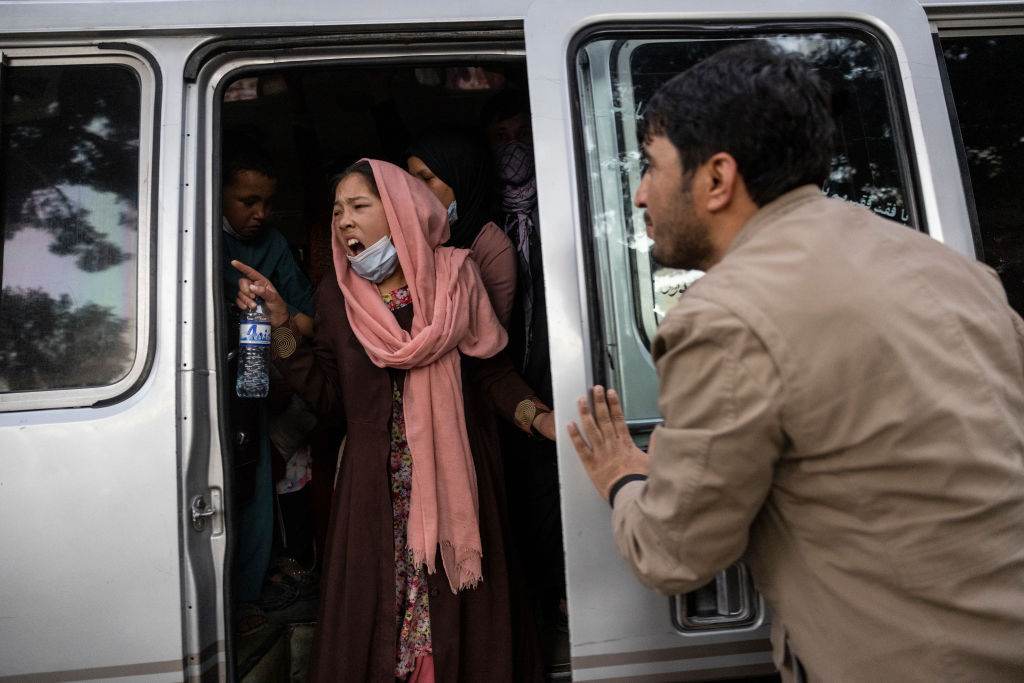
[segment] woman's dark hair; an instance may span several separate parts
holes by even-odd
[[[684,173],[689,173],[716,153],[727,152],[735,159],[749,194],[760,207],[790,190],[808,183],[821,185],[829,174],[836,126],[830,112],[830,88],[799,55],[786,52],[762,40],[752,40],[723,50],[700,62],[666,82],[649,101],[644,117],[642,134],[645,140],[657,135],[665,135],[679,152]]]
[[[380,197],[379,192],[371,165],[366,159],[352,163],[341,172],[330,179],[331,198],[333,198],[341,181],[351,175],[356,174],[361,175],[367,183],[374,195],[378,198]]]
[[[504,121],[517,115],[522,114],[529,116],[529,101],[526,94],[517,90],[509,89],[501,92],[487,101],[481,111],[480,121],[484,128],[494,123]]]
[[[451,226],[450,239],[444,245],[469,249],[481,230],[492,218],[491,184],[493,175],[489,155],[483,141],[473,134],[447,129],[436,129],[423,134],[405,153],[406,160],[413,156],[420,158],[433,173],[452,189],[457,203],[458,218]]]
[[[272,179],[277,179],[277,172],[271,158],[260,145],[255,138],[241,131],[229,130],[224,133],[221,147],[222,157],[222,185],[230,185],[236,174],[243,171],[255,171]]]

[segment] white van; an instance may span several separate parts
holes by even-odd
[[[370,110],[387,99],[410,130],[431,123],[471,124],[490,93],[512,83],[529,92],[538,185],[554,402],[560,429],[575,415],[575,399],[596,381],[620,388],[630,423],[641,443],[659,419],[649,342],[665,310],[699,274],[661,269],[649,259],[643,224],[630,202],[642,172],[635,128],[647,97],[666,79],[732,41],[761,38],[805,54],[835,88],[840,144],[826,192],[847,198],[995,266],[1019,312],[1024,304],[1024,191],[1024,87],[1024,9],[1017,3],[895,0],[633,0],[367,2],[178,0],[30,0],[0,3],[0,199],[3,206],[0,281],[0,681],[286,679],[294,629],[242,657],[231,627],[228,561],[235,531],[228,474],[234,442],[223,399],[231,385],[222,351],[233,331],[226,323],[220,272],[219,144],[226,125],[256,122],[283,166],[279,219],[300,254],[308,245],[305,179],[338,158],[388,154],[393,130]],[[607,504],[596,496],[566,438],[558,452],[570,634],[564,658],[551,662],[551,677],[586,681],[685,681],[735,679],[773,674],[765,608],[741,562],[693,594],[666,598],[643,589],[613,548]]]

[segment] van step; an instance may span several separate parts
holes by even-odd
[[[240,683],[277,683],[283,681],[294,683],[305,683],[308,674],[316,625],[315,621],[305,623],[273,624],[239,644],[239,662],[238,671]],[[571,668],[568,663],[551,665],[546,676],[548,681],[571,681]]]

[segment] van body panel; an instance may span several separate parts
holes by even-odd
[[[177,536],[178,506],[173,356],[156,368],[143,390],[125,402],[109,408],[0,414],[0,480],[4,523],[0,527],[0,547],[4,547],[0,585],[0,675],[20,675],[48,671],[80,670],[138,663],[173,662],[181,669],[180,577]]]
[[[317,29],[332,26],[374,25],[384,27],[402,24],[464,24],[474,22],[521,22],[533,5],[533,14],[546,12],[560,4],[556,1],[536,2],[521,0],[440,1],[431,3],[397,2],[384,4],[362,3],[339,3],[328,0],[306,0],[301,3],[281,3],[274,0],[252,0],[242,12],[231,0],[108,0],[99,3],[86,0],[0,0],[0,35],[29,34],[49,35],[75,33],[92,37],[99,34],[137,35],[161,31],[184,34],[244,28],[271,31],[289,28]],[[984,7],[996,11],[1020,7],[1014,0],[920,0],[915,3],[927,8]],[[790,2],[780,9],[801,10],[803,3]],[[633,8],[642,11],[644,2]]]
[[[655,23],[669,35],[674,22],[691,28],[705,21],[722,23],[845,20],[869,26],[888,40],[896,57],[912,148],[911,159],[928,232],[957,250],[973,256],[973,241],[959,175],[951,170],[958,167],[935,51],[925,12],[917,2],[879,0],[793,3],[774,7],[748,0],[729,0],[715,4],[713,12],[699,1],[645,0],[626,9],[613,0],[581,0],[550,5],[534,5],[528,10],[525,27],[535,146],[545,152],[536,157],[549,322],[555,408],[561,430],[576,414],[576,401],[595,379],[591,358],[617,357],[610,347],[591,354],[594,334],[579,334],[601,325],[590,317],[593,310],[609,311],[607,303],[594,304],[598,286],[587,278],[588,221],[582,221],[579,193],[588,179],[581,176],[579,145],[592,145],[588,134],[574,128],[573,39],[588,27]],[[668,599],[642,588],[618,554],[613,542],[608,505],[595,494],[568,438],[558,442],[574,680],[660,679],[670,672],[700,676],[727,676],[727,667],[768,665],[767,626],[733,633],[681,634],[670,621]],[[643,357],[626,366],[635,368],[619,381],[656,393],[656,379],[647,357],[648,373],[643,373]],[[657,421],[657,415],[628,415]],[[724,661],[715,656],[729,652]]]
[[[193,380],[211,381],[204,364],[198,368],[182,338],[192,339],[193,309],[182,304],[181,253],[195,230],[180,225],[182,125],[182,91],[180,80],[167,75],[181,72],[185,59],[205,37],[122,41],[120,51],[141,56],[156,73],[156,82],[142,95],[160,104],[157,112],[145,108],[141,124],[145,136],[153,138],[139,169],[145,183],[154,183],[146,200],[158,209],[138,226],[149,255],[138,262],[142,274],[138,326],[156,331],[149,343],[149,361],[139,387],[108,406],[0,412],[0,503],[5,522],[0,528],[4,559],[0,566],[0,680],[56,680],[187,677],[188,661],[195,677],[203,649],[219,642],[215,635],[184,645],[183,628],[191,616],[221,624],[223,611],[217,600],[190,601],[186,596],[222,594],[219,584],[199,592],[182,548],[183,528],[192,528],[180,499],[196,485],[182,486],[182,473],[196,469],[186,456],[195,440],[196,411],[185,390]],[[56,59],[78,55],[98,40],[69,39],[51,41],[48,53]],[[4,50],[15,56],[40,43],[5,38]],[[217,574],[209,564],[210,550],[198,584],[208,584]],[[204,449],[201,462],[208,464],[209,447]],[[203,488],[211,474],[203,471]]]

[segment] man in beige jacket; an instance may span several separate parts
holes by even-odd
[[[833,125],[827,112],[827,90],[799,58],[752,42],[717,54],[667,83],[648,105],[645,145],[649,166],[635,198],[646,211],[656,259],[667,266],[707,270],[664,319],[653,344],[664,424],[655,431],[647,455],[633,446],[615,392],[593,387],[593,409],[581,398],[579,427],[570,424],[569,433],[598,491],[612,502],[617,545],[643,583],[668,595],[693,590],[743,555],[749,561],[758,587],[774,610],[773,637],[777,663],[787,681],[803,673],[812,681],[1024,680],[1024,322],[1011,310],[995,272],[953,252],[925,235],[878,217],[865,208],[822,196],[818,189],[828,172]]]

